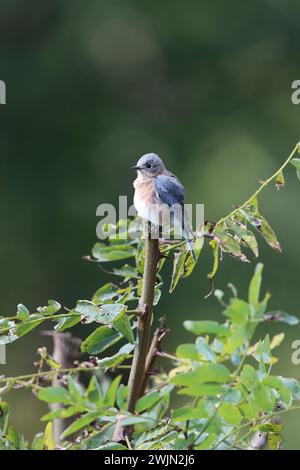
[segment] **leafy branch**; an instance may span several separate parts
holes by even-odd
[[[246,207],[255,198],[259,195],[261,191],[273,181],[277,179],[280,175],[280,181],[282,181],[282,177],[281,175],[286,166],[291,162],[294,156],[300,149],[300,145],[298,142],[286,160],[276,172],[266,180],[262,182],[262,183],[259,187],[244,203],[233,210],[226,216],[220,219],[215,225],[219,225],[234,217],[237,213]],[[281,183],[280,186],[281,186],[285,183]]]
[[[270,438],[268,444],[270,448],[277,448],[280,442],[280,428],[272,422],[278,402],[285,411],[299,408],[295,402],[300,400],[300,384],[295,380],[271,374],[272,365],[278,360],[272,352],[283,340],[283,334],[265,338],[252,345],[254,332],[261,322],[279,321],[291,325],[299,323],[297,318],[280,311],[267,311],[269,293],[260,298],[263,265],[258,264],[249,286],[248,300],[238,299],[236,289],[232,286],[233,297],[226,303],[220,290],[214,292],[223,307],[224,322],[206,321],[184,321],[184,328],[197,337],[195,343],[180,344],[175,353],[162,352],[160,344],[167,329],[158,327],[149,347],[153,307],[159,303],[163,281],[161,273],[164,263],[173,258],[173,269],[169,292],[174,291],[179,281],[191,275],[199,261],[206,238],[213,253],[213,266],[208,275],[210,280],[215,276],[224,252],[243,262],[249,261],[244,249],[249,249],[257,258],[258,245],[255,235],[256,229],[273,249],[280,251],[280,245],[272,228],[259,211],[258,198],[263,189],[274,181],[279,189],[285,181],[283,172],[290,162],[295,166],[300,180],[300,158],[293,158],[299,149],[298,143],[287,159],[275,173],[262,183],[252,196],[216,223],[207,223],[199,230],[193,243],[194,258],[184,242],[158,241],[148,234],[145,240],[131,234],[132,226],[136,221],[122,220],[115,226],[107,226],[107,242],[95,243],[89,260],[98,264],[101,269],[120,279],[119,283],[109,282],[99,287],[90,300],[79,300],[73,309],[63,311],[59,303],[52,300],[32,313],[22,304],[18,305],[16,315],[0,318],[0,344],[12,343],[46,321],[55,321],[54,332],[62,332],[78,324],[95,324],[95,329],[81,342],[81,352],[90,355],[89,361],[74,364],[66,368],[55,362],[43,347],[39,350],[41,357],[37,372],[16,377],[0,377],[1,395],[13,388],[32,388],[38,398],[51,406],[57,403],[62,405],[43,416],[42,421],[49,421],[43,434],[36,437],[30,448],[54,449],[59,441],[54,439],[52,423],[55,419],[74,421],[61,433],[62,448],[127,449],[180,449],[245,448],[249,445],[250,425],[261,426]],[[0,400],[0,448],[28,448],[29,444],[8,424],[9,406]],[[120,375],[111,380],[105,372],[131,368],[128,386],[122,384]],[[163,357],[174,365],[168,374],[160,369],[152,370],[156,357]],[[187,397],[187,404],[173,409],[173,392]],[[77,381],[80,372],[90,372],[91,378],[87,387]],[[121,342],[125,342],[113,355],[103,357],[103,352]],[[63,377],[59,386],[45,386],[55,376]],[[109,270],[102,268],[107,263],[123,263]],[[114,426],[114,440],[108,432]],[[115,237],[116,229],[120,229],[119,235]]]
[[[89,365],[66,368],[66,369],[59,368],[46,371],[41,371],[34,373],[16,376],[11,377],[7,377],[3,375],[0,376],[0,384],[3,384],[4,387],[10,386],[19,385],[23,388],[33,388],[37,386],[42,387],[36,384],[38,383],[32,382],[36,379],[40,380],[44,379],[44,381],[50,381],[53,376],[58,375],[62,376],[65,374],[78,374],[82,372],[94,373],[100,370],[106,371],[108,370],[106,367],[89,363]],[[118,365],[116,369],[129,369],[132,367],[128,365]],[[5,390],[1,389],[1,393],[3,394]]]

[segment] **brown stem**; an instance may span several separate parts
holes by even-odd
[[[158,253],[158,239],[154,239],[148,238],[146,241],[144,273],[142,293],[139,305],[140,315],[138,320],[136,345],[128,384],[129,390],[128,412],[134,413],[136,403],[141,394],[142,387],[144,376],[147,354],[148,350],[151,324],[155,284],[157,271]]]
[[[136,403],[141,394],[145,373],[146,360],[148,351],[152,316],[153,305],[155,286],[157,271],[157,265],[159,257],[159,247],[157,233],[153,234],[154,229],[149,222],[148,227],[148,235],[145,244],[145,258],[142,293],[139,304],[139,315],[137,327],[137,333],[136,344],[128,384],[129,393],[128,408],[129,412],[134,413],[135,409]],[[122,419],[117,424],[114,433],[113,439],[116,441],[124,441],[126,435],[130,434],[131,429],[126,429],[126,434],[122,424]]]
[[[144,394],[147,384],[149,376],[150,375],[153,368],[154,363],[157,357],[157,354],[160,350],[160,345],[162,340],[169,330],[164,326],[159,326],[155,332],[152,340],[146,360],[144,376],[141,389],[140,396]]]
[[[81,340],[77,339],[79,338],[72,337],[70,333],[52,333],[54,346],[53,353],[53,359],[60,364],[63,369],[67,369],[72,367],[74,362],[80,355],[80,346]],[[53,423],[53,429],[55,441],[58,446],[61,444],[61,436],[66,427],[71,424],[72,420],[70,417],[69,420],[56,418]],[[54,375],[52,381],[52,385],[56,387],[63,385],[61,380],[58,376],[59,374],[59,370],[57,374]],[[53,411],[63,406],[64,405],[58,404],[53,404],[49,406]]]

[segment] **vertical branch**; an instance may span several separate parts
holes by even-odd
[[[150,232],[146,241],[145,258],[144,272],[142,292],[139,307],[140,314],[139,316],[137,328],[137,337],[133,360],[128,384],[129,390],[129,399],[128,410],[133,413],[135,410],[136,403],[141,394],[145,371],[146,359],[148,351],[152,314],[157,267],[158,257],[158,238],[151,238]]]
[[[143,395],[147,386],[148,379],[151,374],[155,361],[157,357],[157,353],[160,352],[160,345],[162,340],[169,331],[164,325],[160,325],[155,332],[152,340],[146,360],[145,368],[144,372],[144,376],[141,389],[140,396],[144,396]]]
[[[53,351],[53,359],[60,364],[62,369],[68,369],[73,367],[73,363],[80,355],[80,347],[81,341],[77,338],[72,337],[70,333],[52,333],[54,346]],[[61,440],[61,435],[66,428],[71,422],[65,419],[60,419],[58,418],[54,420],[53,427],[54,436],[56,444],[60,446]],[[52,385],[56,387],[63,386],[63,382],[59,375],[59,370],[58,373],[53,376]],[[52,404],[50,409],[55,410],[63,406],[64,405],[58,404]]]
[[[136,344],[128,384],[129,393],[128,406],[128,411],[134,413],[137,400],[141,395],[144,384],[146,361],[148,351],[152,316],[155,286],[157,271],[157,265],[159,257],[159,250],[157,233],[153,237],[151,223],[148,223],[148,235],[146,240],[145,257],[142,292],[139,304],[139,315],[137,327],[137,331]],[[130,434],[131,430],[130,428],[125,429],[122,425],[122,418],[117,424],[114,431],[113,440],[118,442],[122,441],[126,442],[126,435]]]

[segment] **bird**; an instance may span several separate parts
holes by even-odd
[[[184,202],[186,194],[184,186],[177,177],[167,169],[162,159],[156,153],[147,153],[139,158],[136,164],[132,168],[137,170],[137,177],[133,184],[135,190],[134,197],[134,205],[138,215],[142,219],[164,229],[168,226],[174,227],[176,235],[179,233],[185,240],[190,251],[195,261],[195,254],[190,239],[194,237],[188,222],[187,215],[184,208]]]

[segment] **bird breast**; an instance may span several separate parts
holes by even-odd
[[[138,216],[145,220],[149,221],[158,226],[170,225],[170,212],[169,207],[165,204],[161,204],[157,196],[155,182],[155,178],[147,178],[139,176],[134,182],[135,193],[134,198],[134,205],[137,211]]]

